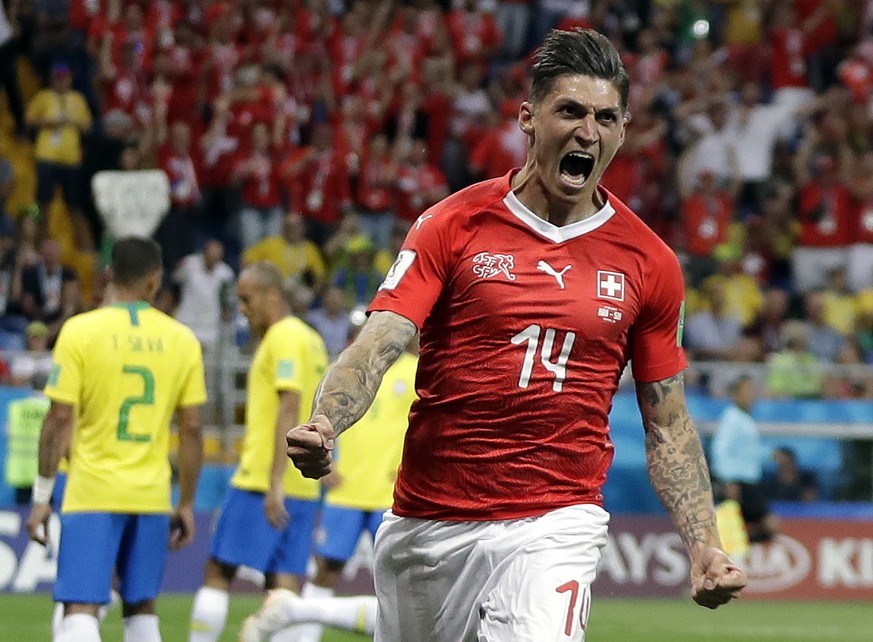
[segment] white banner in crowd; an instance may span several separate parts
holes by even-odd
[[[168,177],[161,169],[121,171],[102,171],[94,175],[91,185],[96,207],[102,218],[110,235],[114,238],[131,235],[150,237],[157,229],[170,207],[170,185]]]

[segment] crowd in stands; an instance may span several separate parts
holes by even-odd
[[[100,169],[160,168],[170,179],[172,207],[155,234],[165,251],[167,286],[159,305],[192,323],[208,352],[217,325],[232,319],[232,277],[247,261],[270,260],[295,284],[295,309],[324,334],[333,357],[346,342],[349,312],[365,306],[383,278],[407,230],[429,205],[474,181],[502,175],[524,163],[528,142],[514,121],[526,95],[525,60],[550,28],[592,27],[609,35],[621,50],[632,81],[626,142],[604,177],[603,185],[632,208],[675,249],[685,268],[688,288],[685,345],[691,359],[766,363],[769,395],[790,397],[873,398],[873,243],[873,0],[238,0],[38,0],[6,5],[14,46],[30,63],[46,87],[25,102],[5,85],[13,135],[33,143],[37,184],[33,207],[25,212],[0,212],[0,338],[6,348],[23,348],[28,322],[45,323],[51,339],[64,319],[99,302],[99,293],[85,301],[48,232],[49,202],[61,191],[79,251],[93,251],[101,246],[104,228],[85,187]],[[0,159],[0,211],[14,176]],[[847,375],[829,376],[832,364],[859,365]]]

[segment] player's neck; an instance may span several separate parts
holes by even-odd
[[[556,198],[547,192],[533,170],[524,166],[512,179],[511,186],[513,192],[520,202],[538,217],[558,227],[564,226],[584,220],[592,216],[602,209],[604,204],[595,184],[581,194],[579,198],[572,201]]]
[[[139,289],[133,288],[134,289],[121,288],[116,285],[111,289],[111,293],[106,302],[108,304],[129,304],[141,302],[150,303],[151,297],[145,292]]]
[[[291,315],[290,309],[282,307],[283,308],[277,308],[269,311],[267,318],[268,323],[267,328]]]

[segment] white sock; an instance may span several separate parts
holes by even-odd
[[[64,604],[56,601],[52,617],[52,633],[53,639],[57,639],[60,635],[64,617]]]
[[[97,618],[92,615],[84,613],[75,613],[64,617],[60,629],[59,634],[54,638],[54,642],[101,642],[101,640]]]
[[[53,612],[52,621],[52,630],[53,638],[57,638],[60,633],[60,629],[64,616],[64,604],[60,602],[56,602]],[[98,608],[97,618],[99,623],[103,622],[109,610],[120,602],[120,595],[114,590],[112,590],[110,603],[102,605]]]
[[[296,632],[297,637],[295,642],[320,642],[323,634],[323,625],[319,623],[308,623],[296,626],[289,630]],[[334,595],[334,590],[330,588],[317,585],[310,582],[303,587],[301,597],[305,599],[317,599],[332,598]],[[294,642],[291,640],[278,640],[274,635],[273,642]]]
[[[299,636],[298,629],[301,627],[296,626],[284,629],[274,633],[270,639],[270,642],[300,642],[301,638]]]
[[[123,618],[124,630],[124,642],[162,642],[159,627],[159,620],[157,615],[151,614],[141,614]]]
[[[316,622],[324,625],[336,627],[348,631],[353,631],[370,635],[374,634],[375,626],[377,602],[375,596],[355,596],[353,597],[338,597],[316,598],[295,600],[293,604],[288,604],[288,612],[289,620],[300,622]]]
[[[201,587],[196,593],[192,609],[190,625],[189,642],[217,642],[225,626],[228,612],[229,596],[226,591],[209,587]]]

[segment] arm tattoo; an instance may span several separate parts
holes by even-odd
[[[637,395],[646,433],[645,443],[649,475],[653,486],[689,551],[700,546],[720,546],[716,525],[709,472],[699,438],[686,409],[683,385],[683,378],[681,374],[663,381],[637,384]]]
[[[417,331],[413,323],[401,316],[390,312],[373,312],[359,335],[330,368],[319,386],[312,412],[313,416],[321,414],[328,418],[338,435],[359,420],[370,406],[385,372],[398,358]]]

